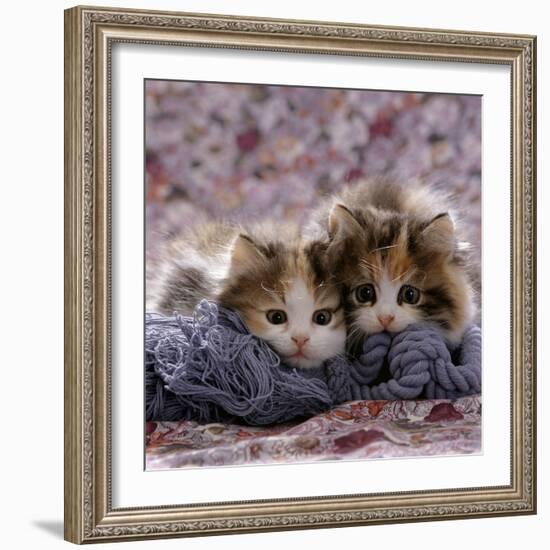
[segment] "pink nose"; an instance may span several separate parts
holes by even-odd
[[[297,348],[302,348],[309,340],[311,338],[304,336],[293,336],[292,339],[296,344],[299,347]]]
[[[381,326],[386,330],[393,321],[395,317],[394,315],[378,315],[378,320]]]

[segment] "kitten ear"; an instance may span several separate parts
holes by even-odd
[[[239,234],[234,240],[231,246],[231,252],[230,271],[233,273],[241,273],[249,269],[258,263],[261,259],[265,259],[265,257],[260,249],[254,241],[248,236],[244,234]]]
[[[342,204],[335,204],[332,208],[329,214],[328,227],[329,237],[334,241],[339,241],[353,236],[361,231],[361,226],[350,210]]]
[[[441,213],[432,219],[422,232],[422,236],[430,248],[436,252],[445,255],[449,255],[454,251],[455,245],[455,229],[454,224],[449,213]]]

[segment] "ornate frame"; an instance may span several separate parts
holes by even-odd
[[[76,543],[324,527],[536,513],[536,380],[535,376],[536,324],[536,203],[535,158],[536,37],[530,36],[371,26],[348,24],[102,8],[76,7],[65,11],[65,468],[65,539]],[[111,502],[110,437],[110,166],[110,51],[116,41],[265,50],[505,64],[510,67],[512,94],[512,331],[512,416],[511,482],[508,486],[403,493],[360,495],[130,509],[113,509]]]

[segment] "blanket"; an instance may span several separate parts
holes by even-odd
[[[204,424],[189,420],[174,422],[146,422],[146,470],[157,470],[177,468],[306,462],[332,460],[469,454],[481,452],[481,396],[475,395],[451,400],[359,400],[346,403],[305,420],[290,422],[268,427],[254,427],[241,424],[216,422]]]

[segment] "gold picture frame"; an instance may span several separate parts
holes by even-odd
[[[536,513],[536,279],[536,141],[536,37],[531,36],[240,17],[105,8],[77,7],[65,11],[65,490],[65,538],[74,543],[114,541],[228,533],[236,533],[524,514]],[[511,471],[511,483],[505,486],[392,493],[252,501],[126,509],[114,509],[111,502],[110,281],[111,250],[110,243],[110,126],[111,46],[117,42],[129,42],[362,56],[507,65],[511,70],[512,161],[510,178],[512,193],[512,284]]]

